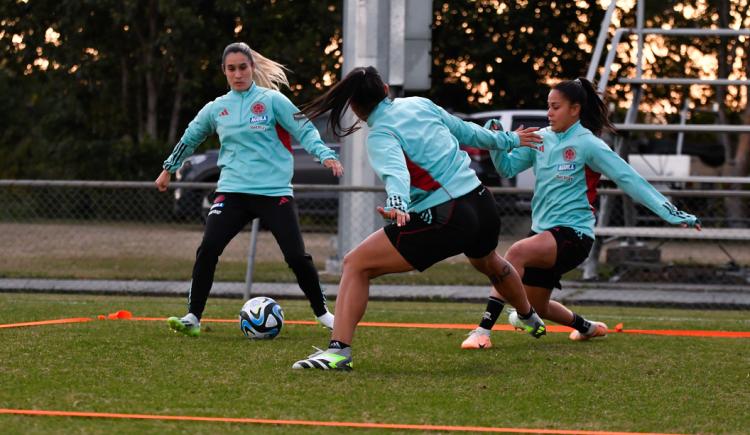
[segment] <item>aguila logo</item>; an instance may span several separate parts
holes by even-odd
[[[262,103],[257,103],[253,104],[251,109],[253,114],[258,115],[260,115],[264,113],[266,109],[264,104]]]
[[[575,159],[576,155],[576,154],[575,150],[571,147],[567,148],[563,151],[563,157],[565,161],[571,161]]]

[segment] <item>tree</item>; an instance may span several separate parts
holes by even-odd
[[[331,0],[311,3],[292,0],[202,1],[181,2],[176,0],[35,0],[31,2],[5,2],[0,5],[0,12],[4,18],[0,23],[0,86],[19,106],[0,109],[9,125],[2,132],[0,176],[74,178],[150,178],[189,121],[205,103],[226,92],[227,86],[220,69],[221,50],[230,42],[244,40],[269,57],[289,66],[292,89],[286,91],[295,99],[308,99],[318,93],[325,76],[330,76],[337,66],[340,53],[324,53],[324,48],[339,38],[341,22],[340,2]]]
[[[591,43],[596,38],[604,12],[601,7],[586,1],[571,2],[542,0],[533,2],[488,0],[473,1],[461,0],[445,1],[435,1],[435,20],[433,36],[433,64],[432,75],[434,86],[430,96],[441,103],[458,111],[473,111],[494,108],[545,108],[549,84],[559,80],[584,76],[590,59]]]

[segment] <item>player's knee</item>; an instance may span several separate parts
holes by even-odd
[[[350,270],[354,269],[358,269],[361,265],[360,256],[356,254],[356,249],[345,254],[342,264],[342,268],[348,269]]]
[[[504,258],[514,266],[523,265],[526,257],[526,250],[524,245],[520,242],[516,242],[509,248]]]
[[[358,253],[356,249],[346,254],[343,260],[342,269],[345,270],[356,273],[365,273],[370,278],[372,274],[371,267],[366,260],[366,258]]]
[[[219,257],[223,253],[224,245],[215,241],[208,239],[204,239],[199,247],[198,247],[196,255],[198,257]]]

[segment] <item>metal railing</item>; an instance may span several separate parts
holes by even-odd
[[[204,229],[200,217],[175,215],[174,192],[158,193],[151,182],[120,182],[33,180],[0,180],[0,276],[19,278],[70,278],[150,280],[187,280]],[[617,239],[603,246],[597,267],[601,280],[613,276],[636,282],[683,282],[691,284],[750,286],[750,250],[746,248],[750,224],[748,214],[739,222],[731,222],[725,210],[725,198],[732,197],[750,209],[750,189],[725,187],[734,185],[749,186],[750,178],[694,177],[656,177],[651,180],[665,186],[662,190],[678,207],[699,215],[710,230],[700,238],[689,238],[671,228],[646,209],[637,206],[634,224],[626,224],[620,200],[624,193],[614,188],[599,188],[600,197],[609,199],[613,206],[604,241],[656,228],[658,237],[624,237],[618,240],[637,240],[636,244],[660,251],[660,258],[650,270],[627,274],[615,273],[623,265],[614,262],[612,254],[623,246]],[[337,255],[336,243],[339,195],[354,191],[359,195],[383,195],[380,187],[311,186],[297,185],[294,191],[306,246],[324,275],[335,281],[335,270],[325,270],[329,261]],[[220,266],[236,272],[218,278],[236,281],[269,280],[293,282],[294,276],[286,270],[282,256],[272,237],[260,223],[254,232],[248,228],[235,238],[223,254]],[[530,227],[530,189],[508,188],[491,188],[498,204],[503,226],[498,252],[502,254],[516,241],[526,237]],[[205,191],[214,189],[214,183],[174,183],[169,187]],[[451,282],[429,270],[424,273],[433,285],[463,282],[453,274]],[[376,211],[363,207],[359,211],[364,223]],[[451,267],[467,262],[462,256],[444,262]],[[315,199],[305,203],[304,196],[315,192]],[[565,279],[581,280],[579,271]],[[247,261],[253,245],[257,248],[252,259]]]

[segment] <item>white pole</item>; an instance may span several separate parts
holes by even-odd
[[[245,287],[243,295],[245,302],[250,298],[253,281],[253,276],[258,234],[259,230],[259,219],[255,218],[252,222],[252,225],[250,243],[248,253],[248,258],[245,281]]]

